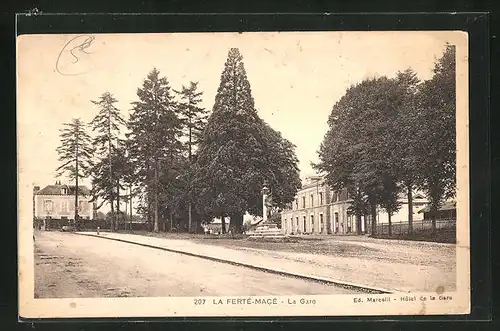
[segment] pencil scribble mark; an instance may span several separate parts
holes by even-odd
[[[90,35],[79,35],[69,40],[63,47],[59,53],[56,63],[56,70],[59,74],[69,76],[79,75],[85,72],[66,72],[63,70],[61,70],[61,57],[65,51],[69,52],[72,58],[71,63],[74,64],[79,63],[80,59],[78,52],[81,52],[88,55],[93,54],[86,50],[91,46],[95,39],[95,37]]]

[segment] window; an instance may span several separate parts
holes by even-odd
[[[320,214],[319,217],[319,222],[320,232],[323,232],[323,214]]]
[[[306,196],[302,197],[302,208],[305,208],[305,200],[307,199],[304,197]]]
[[[44,203],[44,211],[47,212],[52,212],[53,210],[53,201],[51,200],[45,200]]]
[[[323,203],[323,192],[320,192],[319,195],[319,204],[322,205]]]
[[[339,201],[343,201],[347,200],[347,190],[341,190],[343,191],[339,192]]]
[[[306,225],[306,216],[303,216],[303,232],[305,233],[307,228]]]
[[[296,209],[299,209],[298,199],[299,198],[295,199],[295,205]]]
[[[78,208],[79,212],[87,212],[88,210],[88,203],[84,201],[79,201],[79,203]]]
[[[68,201],[61,201],[61,212],[63,213],[67,213],[68,211]]]
[[[299,227],[299,217],[296,217],[296,231],[298,231]]]
[[[311,232],[314,233],[314,216],[312,215],[310,216],[311,220]]]
[[[310,196],[310,206],[313,207],[314,205],[314,196],[312,193]]]

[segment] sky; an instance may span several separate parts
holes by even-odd
[[[442,54],[446,42],[453,43],[454,33],[438,32],[282,32],[278,33],[240,33],[114,34],[75,35],[26,35],[18,37],[17,51],[18,61],[18,171],[25,185],[45,186],[55,182],[55,170],[59,164],[56,149],[59,145],[59,130],[73,118],[79,118],[88,123],[99,111],[91,102],[108,90],[120,101],[116,104],[126,119],[133,101],[137,100],[136,92],[149,72],[155,67],[168,79],[172,88],[178,89],[192,81],[197,81],[199,89],[204,92],[201,107],[211,110],[229,48],[236,47],[240,49],[257,110],[261,118],[295,145],[302,178],[315,173],[309,163],[317,161],[317,151],[327,129],[327,119],[335,102],[339,100],[349,86],[370,77],[383,75],[394,77],[397,72],[411,67],[422,80],[431,79],[434,63]],[[60,181],[68,183],[64,177]]]

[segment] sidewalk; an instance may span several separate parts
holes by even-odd
[[[363,287],[366,291],[381,292],[400,292],[433,291],[444,284],[455,284],[455,268],[440,268],[435,266],[417,265],[406,263],[389,263],[385,261],[370,260],[359,258],[350,258],[312,254],[271,251],[262,249],[235,249],[213,245],[195,243],[189,240],[179,240],[129,234],[115,233],[102,233],[98,236],[95,232],[79,233],[78,234],[88,235],[162,248],[167,250],[245,266],[268,271],[328,282],[347,287]],[[449,287],[445,289],[447,292],[455,290],[455,285]]]

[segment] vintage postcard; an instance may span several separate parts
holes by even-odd
[[[19,314],[21,318],[346,316],[466,314],[470,312],[468,82],[468,34],[461,31],[406,31],[368,32],[332,31],[326,32],[172,33],[152,34],[35,34],[17,36],[17,81]]]

